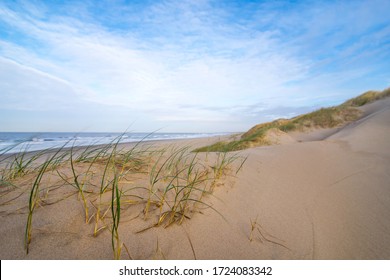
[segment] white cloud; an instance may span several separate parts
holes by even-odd
[[[53,107],[57,109],[63,108],[63,106],[70,107],[77,95],[71,84],[59,78],[52,75],[27,66],[21,65],[15,62],[6,59],[0,58],[0,86],[2,90],[2,101],[0,105],[0,108],[4,109],[27,110],[53,110]]]
[[[55,64],[59,69],[49,69],[65,79],[80,86],[91,89],[95,94],[96,102],[105,102],[109,99],[118,100],[117,104],[126,105],[126,100],[148,102],[153,100],[163,102],[170,101],[174,103],[180,101],[176,98],[190,98],[194,93],[200,103],[214,101],[209,97],[215,97],[217,103],[236,94],[247,95],[251,96],[254,91],[272,86],[294,78],[301,67],[298,62],[282,54],[272,53],[268,49],[263,56],[259,51],[266,46],[270,49],[271,39],[265,36],[240,42],[236,38],[230,41],[225,38],[220,38],[215,41],[223,41],[227,52],[234,52],[237,46],[244,48],[244,55],[234,59],[224,58],[224,54],[215,56],[206,52],[194,56],[189,48],[189,55],[185,52],[180,52],[180,45],[166,51],[163,44],[161,49],[151,46],[145,50],[125,46],[128,41],[132,42],[137,39],[125,37],[116,37],[108,34],[103,30],[92,30],[88,35],[84,35],[65,24],[50,24],[30,19],[28,23],[23,17],[15,18],[11,23],[18,22],[17,26],[25,32],[30,33],[40,39],[45,48],[50,50],[48,54],[49,59],[48,64]],[[21,49],[24,59],[17,55],[13,55],[22,59],[22,63],[39,68],[47,68],[41,63],[35,63],[26,57],[27,50]],[[248,90],[243,87],[253,84]],[[211,37],[206,30],[204,36]],[[157,90],[165,90],[158,95]],[[229,44],[234,46],[231,50]],[[35,53],[29,53],[33,57]]]
[[[282,12],[271,5],[258,5],[259,13],[252,12],[252,20],[242,16],[232,23],[232,11],[222,5],[211,4],[207,1],[165,1],[142,7],[139,12],[129,7],[115,7],[100,16],[89,11],[90,6],[78,4],[76,13],[52,14],[46,5],[26,7],[23,11],[0,5],[0,21],[19,34],[15,40],[3,38],[0,42],[0,62],[4,73],[2,98],[9,101],[8,107],[23,108],[28,107],[29,98],[18,98],[30,90],[34,96],[39,96],[41,110],[50,109],[61,104],[88,104],[133,111],[137,114],[146,114],[151,121],[172,125],[173,129],[184,130],[184,125],[173,126],[175,122],[189,121],[204,125],[205,121],[224,123],[224,130],[229,127],[229,123],[238,119],[243,125],[242,130],[246,129],[244,122],[251,116],[260,117],[262,111],[282,106],[299,107],[311,107],[323,103],[330,103],[352,93],[351,88],[343,89],[344,85],[350,81],[369,74],[373,67],[348,67],[365,59],[371,60],[376,52],[388,58],[388,50],[374,44],[375,50],[368,49],[364,40],[358,40],[338,52],[331,50],[320,55],[326,48],[332,48],[349,39],[348,34],[358,35],[370,28],[373,24],[361,23],[354,29],[348,25],[359,17],[367,17],[373,22],[373,11],[367,12],[362,4],[356,4],[358,13],[348,12],[343,19],[337,16],[337,8],[346,11],[346,4],[313,5],[302,12],[298,9],[289,12]],[[365,37],[380,42],[382,37],[389,34],[389,28],[382,28]],[[260,103],[264,106],[248,113],[247,108]],[[323,34],[337,28],[342,28],[334,35]],[[117,21],[120,27],[116,29],[109,24]],[[294,36],[293,27],[297,26],[298,33]],[[339,59],[344,64],[337,64]]]

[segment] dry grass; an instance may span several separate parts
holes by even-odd
[[[342,105],[347,106],[359,107],[364,105],[384,98],[390,96],[390,88],[388,88],[382,91],[369,91],[364,93],[357,97],[351,99],[342,104]]]
[[[263,146],[272,144],[267,138],[267,132],[271,129],[277,129],[284,132],[297,131],[305,131],[318,128],[330,128],[339,126],[355,120],[361,115],[360,109],[356,108],[383,98],[390,96],[390,88],[382,91],[369,91],[338,106],[326,108],[322,108],[313,112],[295,117],[291,119],[281,119],[270,122],[260,124],[253,127],[241,136],[240,140],[222,142],[218,142],[209,146],[202,147],[196,150],[198,152],[226,152],[240,150],[258,146]]]

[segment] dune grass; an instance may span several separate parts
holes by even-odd
[[[112,189],[111,194],[112,192],[111,205],[112,227],[111,231],[112,235],[112,247],[114,254],[114,259],[115,259],[119,260],[121,256],[121,252],[122,246],[119,236],[119,232],[118,231],[120,222],[121,206],[121,192],[119,189],[119,183],[118,185],[119,177],[120,175],[116,172],[115,171],[114,179],[112,183]]]
[[[64,156],[60,153],[67,143],[66,143],[49,157],[40,167],[31,188],[29,199],[28,210],[28,215],[26,224],[25,235],[25,247],[27,255],[29,251],[29,245],[31,241],[32,229],[32,220],[34,211],[36,207],[39,202],[39,190],[42,179],[46,172],[49,168],[54,166],[58,166],[59,162],[63,160]],[[56,156],[61,155],[58,157]]]
[[[21,193],[3,203],[1,207],[24,197],[28,194],[26,223],[24,240],[26,253],[30,252],[33,229],[33,219],[39,219],[39,209],[44,206],[48,207],[71,198],[75,194],[82,203],[82,216],[87,227],[94,217],[95,223],[91,227],[92,236],[97,238],[104,230],[111,231],[111,244],[115,260],[121,258],[122,247],[126,249],[127,254],[131,257],[128,249],[121,240],[119,230],[120,226],[123,222],[127,223],[133,220],[130,215],[139,219],[138,223],[148,222],[151,226],[139,231],[140,234],[153,227],[165,228],[175,224],[179,226],[201,210],[211,209],[223,217],[223,214],[205,200],[206,195],[212,195],[215,187],[223,184],[224,177],[237,175],[246,159],[237,154],[225,153],[202,155],[192,152],[190,147],[163,146],[158,148],[140,142],[127,149],[119,148],[121,137],[106,145],[64,148],[68,143],[56,150],[47,150],[28,154],[25,148],[21,153],[2,157],[0,163],[2,187],[6,185],[15,186]],[[189,238],[194,257],[196,258],[193,246]],[[140,207],[144,210],[137,215]]]
[[[41,152],[29,157],[27,151],[29,147],[26,145],[24,148],[24,150],[17,154],[14,159],[10,164],[7,175],[4,174],[3,177],[6,180],[11,180],[16,178],[27,174],[27,173],[32,170],[29,168],[33,162],[41,156],[42,152]]]
[[[348,100],[341,105],[346,106],[358,107],[362,106],[387,97],[390,96],[390,88],[388,88],[382,91],[368,91],[354,98]]]
[[[272,144],[267,137],[267,132],[271,129],[276,129],[283,132],[298,131],[303,131],[318,128],[329,128],[336,127],[357,119],[361,113],[358,108],[359,107],[390,96],[390,88],[380,91],[369,91],[349,100],[338,106],[323,108],[310,113],[301,115],[290,119],[281,119],[270,122],[257,125],[253,127],[241,136],[240,140],[228,141],[221,141],[208,146],[202,147],[195,150],[197,152],[226,152],[246,149],[252,147],[269,145]]]

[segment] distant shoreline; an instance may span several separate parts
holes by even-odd
[[[77,134],[61,132],[59,133],[54,132],[46,133],[32,133],[18,132],[14,133],[10,132],[0,132],[0,156],[3,152],[4,155],[16,154],[26,152],[39,152],[47,149],[51,149],[55,150],[60,148],[67,143],[66,148],[70,148],[73,146],[79,148],[105,145],[117,141],[117,138],[123,136],[119,144],[135,144],[139,142],[170,141],[195,139],[199,139],[203,138],[225,136],[233,134],[228,132],[210,133],[88,133],[90,132]],[[15,137],[15,135],[22,135],[23,137],[19,138]],[[11,147],[15,144],[15,148]]]

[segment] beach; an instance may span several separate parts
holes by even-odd
[[[96,214],[98,207],[98,184],[102,181],[99,175],[105,167],[104,162],[89,169],[86,161],[76,163],[74,167],[78,174],[92,174],[84,194],[89,212],[86,218],[81,194],[75,190],[71,169],[65,164],[52,169],[42,180],[33,211],[31,233],[28,255],[25,246],[25,237],[30,191],[37,174],[33,172],[12,180],[15,186],[3,185],[0,200],[0,259],[113,259],[116,251],[121,259],[280,259],[390,259],[390,97],[361,107],[362,117],[344,126],[326,130],[322,129],[283,135],[277,144],[228,153],[234,160],[217,176],[215,172],[219,158],[217,153],[191,153],[191,150],[231,136],[157,142],[149,143],[153,151],[164,149],[165,153],[159,161],[158,152],[150,155],[150,165],[131,166],[132,173],[120,178],[117,194],[114,185],[109,185],[103,196],[98,222],[98,233],[94,235]],[[151,174],[156,173],[169,157],[170,152],[176,153],[179,159],[182,147],[188,147],[180,165],[187,169],[179,175],[167,175],[157,182],[151,196],[156,196],[148,202],[143,196],[151,181]],[[168,194],[165,202],[163,195],[172,189],[176,180],[180,186],[185,176],[189,182],[195,182],[182,209],[172,214],[172,197]],[[112,217],[118,210],[122,210],[119,225],[113,227]],[[122,205],[115,209],[109,202],[121,201]],[[196,162],[196,170],[190,175],[191,162]],[[144,146],[142,156],[136,157],[144,159],[147,150]],[[112,170],[124,170],[124,165]]]

